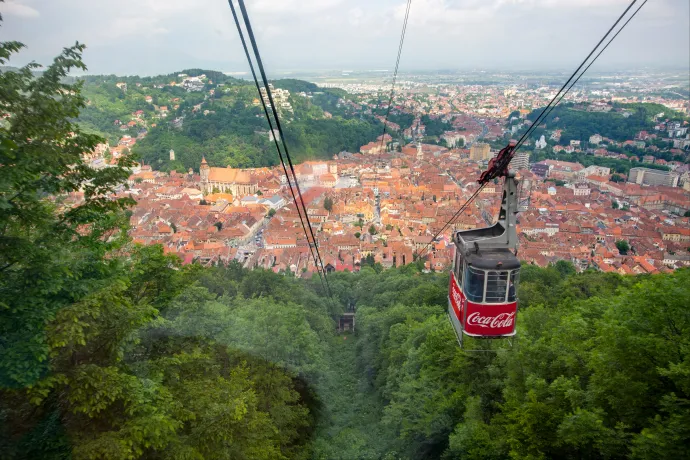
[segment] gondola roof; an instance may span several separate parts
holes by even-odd
[[[494,269],[511,270],[520,268],[520,263],[516,256],[508,249],[494,249],[488,250],[481,250],[477,253],[471,252],[466,258],[468,265],[479,269],[490,270]]]

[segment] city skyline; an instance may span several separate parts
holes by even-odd
[[[212,0],[201,0],[197,2],[146,0],[142,1],[124,0],[116,4],[79,0],[59,0],[49,3],[38,0],[6,0],[0,7],[6,39],[23,41],[28,47],[11,65],[21,65],[32,60],[45,65],[64,47],[78,40],[88,46],[85,57],[90,74],[155,75],[196,67],[232,72],[246,72],[247,67],[227,2]],[[414,0],[412,4],[400,71],[404,73],[442,69],[512,69],[550,71],[575,68],[628,4],[627,0],[570,0],[480,1],[470,0]],[[323,71],[392,69],[406,2],[387,0],[371,5],[362,1],[312,0],[306,2],[263,0],[247,4],[265,63],[270,73]],[[688,3],[683,0],[659,0],[646,5],[592,68],[591,72],[618,69],[686,69],[690,52]]]

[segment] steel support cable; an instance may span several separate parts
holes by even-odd
[[[311,224],[308,217],[307,210],[299,185],[293,163],[289,154],[282,127],[269,85],[258,47],[248,15],[244,0],[238,0],[240,8],[257,63],[267,94],[276,125],[283,145],[283,149],[292,173],[299,198],[302,205],[309,232],[311,235],[318,260],[330,295],[330,287],[326,276],[325,268]]]
[[[647,2],[649,0],[645,0],[634,12],[620,28],[616,33],[599,52],[584,70],[580,74],[570,85],[565,92],[561,95],[559,99],[554,105],[549,108],[544,117],[543,120],[547,120],[546,119],[549,115],[562,100],[565,96],[588,70],[596,61],[599,57],[608,47],[636,15],[642,8]]]
[[[436,238],[450,225],[456,220],[459,216],[476,197],[482,191],[486,184],[482,184],[470,197],[451,218],[444,225],[438,232],[434,235],[429,243],[427,243],[419,254],[419,257],[423,257],[424,254],[427,250],[433,243]]]
[[[307,230],[297,198],[295,194],[295,189],[292,184],[283,156],[275,136],[273,136],[275,145],[278,152],[283,169],[293,198],[304,233],[308,243],[311,255],[314,260],[315,266],[323,287],[326,289],[320,267],[319,262],[309,241],[309,234]],[[230,5],[246,56],[248,60],[263,109],[272,133],[273,131],[273,124],[267,110],[266,104],[261,94],[257,76],[250,56],[242,30],[240,26],[232,0],[228,0]],[[306,209],[304,216],[306,219]]]
[[[546,107],[542,113],[543,117],[541,121],[545,121],[558,104],[562,101],[567,94],[603,53],[629,23],[637,14],[647,2],[649,0],[645,0],[633,13],[606,44],[589,63],[586,67],[559,97],[555,104]],[[612,28],[604,37],[605,39],[635,3],[637,1],[633,1],[616,22]],[[535,122],[525,134],[528,135],[535,131],[538,124]],[[516,146],[515,151],[523,144],[519,142]],[[526,139],[526,135],[522,135],[521,140]],[[602,43],[600,42],[597,47]]]
[[[550,102],[542,111],[539,116],[526,132],[521,137],[517,143],[515,148],[515,152],[519,149],[526,139],[536,128],[544,117],[546,112],[554,103],[559,96],[568,86],[578,73],[606,39],[625,16],[632,7],[638,0],[633,0],[592,50],[582,62],[572,75],[559,90]]]
[[[411,4],[411,0],[408,0],[400,39],[395,67],[387,110],[384,120],[381,141],[379,151],[382,149],[385,142],[384,138],[386,134],[388,121],[394,97],[400,60],[404,42]],[[374,187],[376,188],[378,169],[375,167]]]
[[[383,135],[385,136],[387,128],[387,123],[390,115],[392,103],[393,103],[395,92],[395,86],[396,86],[400,60],[407,28],[411,4],[411,0],[408,0],[400,39],[394,72],[386,115],[384,120],[383,129]],[[382,146],[383,144],[383,137],[382,139]]]
[[[325,290],[326,288],[316,255],[309,241],[309,235],[299,205],[283,156],[276,137],[273,136],[276,149],[278,153],[283,170],[285,174],[292,197],[297,209],[299,218],[308,243],[309,243],[310,252],[314,261],[320,279]],[[269,125],[269,129],[273,132],[273,124],[270,117],[264,100],[261,94],[258,80],[240,24],[232,0],[228,0],[243,48],[250,67],[251,71],[267,121]]]
[[[638,8],[604,47],[577,78],[575,81],[571,82],[582,68],[616,27],[638,0],[633,0],[612,26],[583,61],[580,65],[543,110],[535,121],[521,137],[514,150],[515,153],[525,140],[536,128],[541,120],[545,118],[562,99],[572,87],[591,66],[596,60],[644,5],[647,0]],[[461,211],[465,209],[484,187],[483,184],[465,203],[453,217],[443,226],[441,230],[434,235],[431,242],[426,245],[420,253],[420,257],[426,251],[437,237],[460,215]],[[554,105],[557,98],[558,100]]]
[[[273,124],[271,120],[264,100],[260,92],[260,86],[258,82],[252,60],[251,59],[241,27],[238,20],[232,0],[229,0],[229,2],[238,31],[254,80],[263,108],[267,121],[269,125],[269,129],[273,132]],[[284,161],[283,156],[275,136],[273,136],[275,145],[285,174],[288,185],[298,212],[298,216],[302,225],[303,230],[308,242],[309,240],[309,236],[307,232],[299,205]],[[309,246],[311,254],[314,260],[315,265],[324,290],[325,290],[325,287],[321,272],[319,269],[317,259],[310,244]]]

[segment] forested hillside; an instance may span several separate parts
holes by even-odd
[[[78,86],[60,82],[69,71],[83,69],[81,44],[65,50],[39,78],[32,77],[33,65],[0,75],[0,103],[11,116],[0,128],[0,279],[0,459],[258,458],[298,458],[307,455],[319,408],[315,386],[327,365],[324,359],[333,329],[331,303],[319,299],[308,287],[271,273],[247,272],[232,266],[218,272],[193,266],[183,267],[177,257],[164,255],[161,247],[137,247],[127,239],[129,198],[113,199],[113,191],[128,177],[132,159],[122,156],[117,167],[94,170],[83,163],[82,155],[103,141],[72,122],[86,103]],[[20,43],[0,43],[0,65],[22,47]],[[76,202],[70,193],[82,189],[84,199]]]
[[[32,66],[0,75],[0,102],[10,116],[0,127],[0,456],[5,459],[422,459],[634,459],[687,458],[690,425],[690,269],[654,276],[625,277],[589,271],[578,275],[568,262],[542,269],[524,265],[519,290],[518,341],[510,349],[507,342],[468,342],[477,352],[460,349],[446,315],[448,274],[422,273],[422,262],[382,272],[379,265],[328,275],[333,297],[327,296],[317,279],[305,280],[261,270],[249,271],[234,263],[218,267],[185,266],[158,246],[138,247],[127,238],[130,198],[113,198],[113,191],[128,177],[131,158],[121,157],[119,167],[92,170],[80,155],[103,141],[72,122],[86,103],[79,85],[62,84],[62,78],[74,69],[83,69],[81,44],[68,49],[37,79],[31,74]],[[347,306],[356,307],[356,334],[336,334],[336,320]],[[0,65],[22,46],[17,43],[0,43]],[[76,190],[83,190],[83,201],[73,199]]]
[[[575,162],[586,166],[596,165],[610,168],[612,173],[622,174],[626,176],[631,168],[642,167],[666,171],[671,169],[667,166],[658,164],[645,163],[641,161],[633,161],[607,157],[599,157],[580,152],[567,153],[561,152],[556,153],[550,148],[539,150],[530,153],[530,160],[536,162],[548,159],[555,159],[561,161]],[[684,161],[685,157],[682,154],[678,155],[674,155],[669,152],[655,152],[655,157],[667,160]]]
[[[659,114],[664,114],[663,118],[682,122],[686,117],[661,105],[649,103],[629,104],[616,104],[611,106],[609,112],[599,112],[587,111],[586,107],[576,107],[571,103],[558,105],[542,122],[549,130],[558,129],[563,130],[560,140],[561,144],[566,145],[572,140],[588,141],[590,136],[597,134],[621,142],[632,139],[642,130],[654,131],[654,117]],[[535,121],[541,112],[540,108],[530,113],[527,117],[530,121]],[[543,133],[534,131],[537,137]]]
[[[370,280],[362,279],[357,317],[360,328],[358,340],[358,366],[365,378],[361,391],[375,391],[382,407],[381,425],[387,433],[377,438],[378,456],[391,451],[401,458],[524,459],[687,458],[687,446],[690,441],[689,333],[690,271],[683,270],[670,275],[637,278],[591,272],[576,274],[568,262],[549,268],[523,267],[517,342],[510,351],[505,344],[476,341],[467,346],[475,349],[502,348],[494,352],[471,352],[460,350],[445,314],[445,279],[407,288],[419,274],[390,271]]]
[[[83,93],[87,99],[87,104],[81,112],[78,120],[83,130],[106,136],[112,145],[116,145],[122,134],[140,138],[133,150],[137,156],[157,169],[166,170],[198,169],[203,155],[212,166],[254,167],[278,164],[278,158],[268,134],[268,129],[254,84],[248,81],[235,79],[218,72],[190,69],[179,74],[151,77],[88,76],[84,80]],[[296,161],[329,157],[343,150],[358,151],[359,147],[375,139],[380,133],[380,123],[372,117],[362,119],[342,102],[346,94],[343,90],[319,88],[314,84],[298,80],[276,80],[274,84],[276,88],[290,90],[289,103],[293,110],[282,112],[285,135]],[[179,75],[190,77],[205,76],[202,84],[189,91],[180,83],[182,79]],[[175,161],[170,161],[169,152],[173,148],[176,153]]]

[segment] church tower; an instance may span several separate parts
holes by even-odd
[[[417,145],[417,154],[416,156],[418,160],[423,160],[424,156],[422,149],[422,145],[421,142],[418,142]]]
[[[210,168],[207,162],[203,156],[200,168],[200,172],[201,180],[200,185],[203,192],[208,192],[209,186],[209,180]]]
[[[170,157],[170,161],[175,161],[175,153],[173,149],[171,149],[169,153]]]

